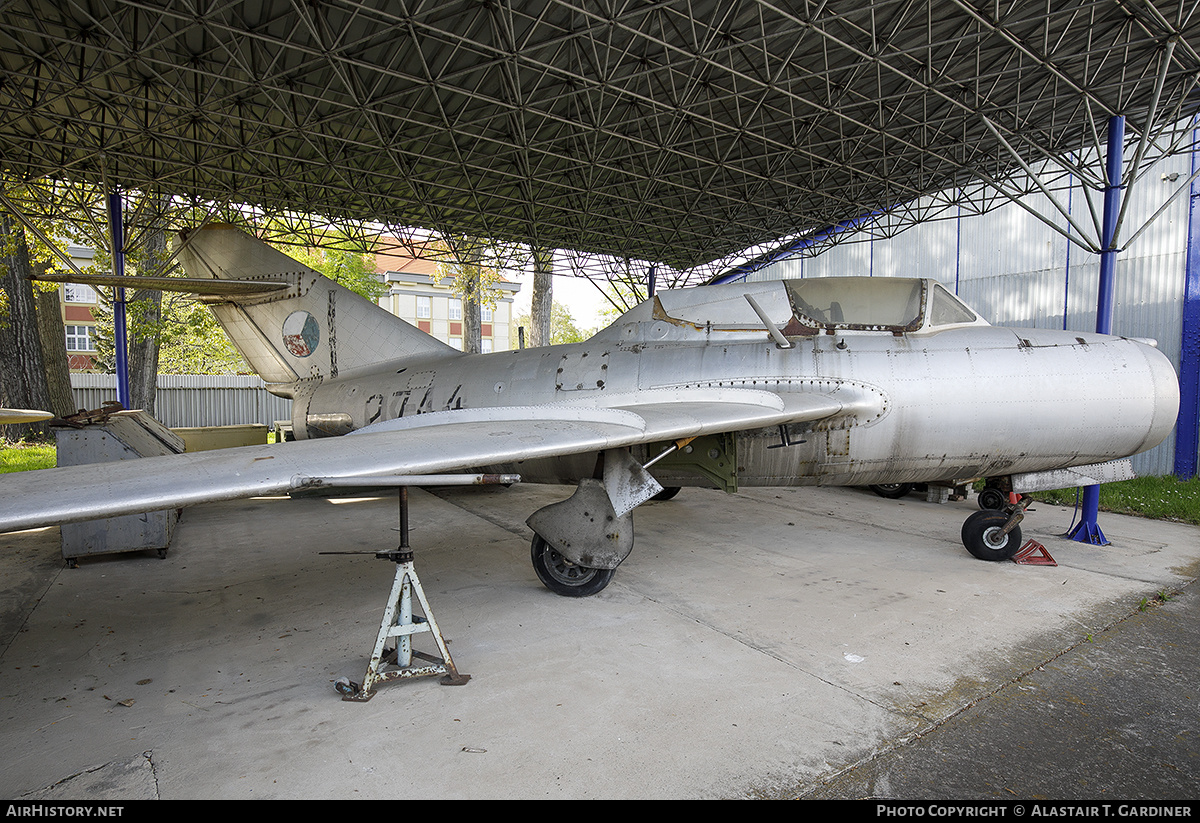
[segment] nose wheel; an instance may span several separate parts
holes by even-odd
[[[1023,508],[1012,513],[990,510],[982,510],[969,516],[963,525],[961,535],[962,541],[966,549],[976,558],[989,561],[999,561],[1011,559],[1022,546],[1021,531],[1018,523],[1023,514]]]

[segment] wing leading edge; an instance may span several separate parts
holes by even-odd
[[[314,476],[336,477],[451,472],[517,461],[584,453],[710,433],[749,429],[823,419],[845,411],[848,398],[819,393],[781,395],[766,391],[727,389],[701,392],[663,390],[640,393],[619,406],[548,405],[466,409],[430,413],[383,422],[343,437],[165,456],[9,474],[0,479],[0,532],[12,531],[247,497],[283,494],[302,485],[302,478]]]

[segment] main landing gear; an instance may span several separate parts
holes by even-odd
[[[602,542],[593,540],[589,550],[581,551],[578,544],[588,545],[587,538],[579,539],[575,526],[570,524],[568,531],[557,535],[565,549],[561,552],[535,531],[531,544],[532,565],[540,581],[554,593],[569,597],[584,597],[593,595],[604,589],[614,577],[615,566],[608,568],[585,565],[585,556],[596,563],[619,563],[632,547],[632,523],[627,513],[619,518],[598,492],[584,492],[589,495],[584,508],[575,507],[571,512],[583,514],[578,519],[579,524],[588,523],[578,531],[584,532],[598,522],[604,524]],[[680,487],[667,487],[652,495],[649,500],[664,501],[674,498],[680,491]],[[610,547],[617,547],[621,540],[628,540],[628,548],[618,548],[617,554],[609,555],[605,550]],[[573,551],[575,559],[568,557],[564,551]],[[543,528],[547,528],[547,522],[542,519]]]
[[[569,499],[543,507],[525,521],[535,534],[531,544],[531,558],[536,574],[543,584],[556,594],[571,597],[591,596],[604,589],[612,579],[616,568],[631,552],[634,540],[632,509],[658,495],[673,496],[671,489],[664,489],[645,469],[659,458],[643,466],[625,450],[615,449],[601,453],[596,477],[581,479],[576,490]],[[661,457],[679,448],[678,442],[663,451]]]
[[[899,499],[904,497],[913,491],[914,484],[908,483],[895,483],[893,484],[876,484],[869,486],[870,490],[877,495],[886,499]]]

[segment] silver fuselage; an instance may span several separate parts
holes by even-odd
[[[327,433],[342,433],[385,420],[447,409],[566,403],[618,407],[640,391],[666,388],[759,389],[778,393],[833,392],[847,396],[845,411],[827,420],[790,427],[788,447],[779,448],[781,433],[774,429],[737,432],[737,482],[742,485],[834,485],[942,481],[1046,470],[1101,462],[1138,453],[1163,441],[1174,425],[1178,399],[1177,379],[1169,361],[1154,347],[1135,340],[1094,334],[975,325],[916,335],[877,331],[843,331],[793,338],[794,348],[780,348],[762,331],[720,331],[653,319],[615,325],[583,343],[472,356],[430,357],[328,381],[299,384],[295,389],[295,429],[301,437],[318,435],[316,423],[340,420]],[[489,468],[517,471],[527,481],[572,483],[593,473],[595,456],[582,455]],[[709,485],[703,477],[655,470],[663,485]],[[654,445],[637,450],[639,457],[653,456]]]

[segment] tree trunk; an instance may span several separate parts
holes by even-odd
[[[75,404],[71,389],[68,356],[66,350],[64,325],[62,317],[59,293],[58,289],[51,291],[37,291],[35,296],[38,326],[46,374],[49,403],[48,409],[61,418],[78,410]]]
[[[481,303],[479,297],[480,287],[477,269],[470,276],[470,288],[463,296],[463,337],[464,351],[473,354],[480,353],[482,348],[482,338]]]
[[[534,276],[532,290],[530,341],[532,347],[551,345],[551,327],[553,300],[552,270],[553,262],[552,251],[548,249],[535,249],[534,254]]]
[[[129,314],[128,318],[133,332],[129,339],[128,362],[130,390],[130,401],[133,408],[143,410],[152,415],[154,411],[161,338],[162,292],[157,290],[139,290],[132,292],[132,300],[128,306]],[[146,268],[155,268],[166,253],[166,236],[161,229],[147,236],[146,246],[139,259],[145,261]]]
[[[39,334],[32,283],[29,279],[31,267],[23,229],[7,213],[0,213],[0,240],[6,241],[6,252],[0,258],[3,274],[0,278],[0,287],[7,295],[8,313],[0,323],[0,386],[3,392],[0,403],[6,407],[50,410],[50,402]],[[49,439],[50,428],[43,422],[0,427],[4,438],[15,440],[28,438]],[[65,348],[65,335],[62,342]]]
[[[478,354],[482,350],[481,291],[481,281],[479,269],[483,250],[482,242],[475,238],[463,238],[457,251],[460,263],[464,269],[464,278],[462,298],[463,312],[463,349],[465,353]]]
[[[131,408],[142,409],[153,416],[156,393],[160,338],[157,332],[143,335],[135,331],[130,336],[128,350],[128,367]],[[135,290],[132,295],[132,301],[127,304],[128,317],[131,328],[152,327],[157,328],[161,315],[162,292],[155,290]]]

